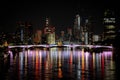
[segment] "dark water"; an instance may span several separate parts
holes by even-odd
[[[100,53],[94,53],[84,52],[84,50],[72,50],[68,48],[63,49],[57,48],[50,48],[49,50],[43,49],[25,50],[24,50],[21,52],[17,53],[17,54],[15,57],[11,52],[9,59],[0,63],[1,65],[0,69],[1,77],[5,79],[3,80],[118,80],[118,76],[119,76],[117,68],[115,64],[117,64],[113,61],[112,56],[112,51],[104,51]],[[3,64],[5,65],[2,65]]]

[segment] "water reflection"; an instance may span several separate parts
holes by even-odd
[[[112,59],[112,51],[104,51],[101,53],[93,53],[85,52],[84,49],[80,50],[76,49],[71,50],[70,48],[51,48],[48,50],[44,49],[24,50],[21,52],[17,53],[17,54],[14,59],[13,57],[14,57],[12,53],[10,55],[10,66],[5,76],[6,80],[63,80],[61,79],[67,80],[65,79],[74,80],[115,80],[116,78],[115,73],[116,75],[115,65],[114,61]]]

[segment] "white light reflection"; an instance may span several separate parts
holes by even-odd
[[[77,56],[78,60],[78,67],[77,74],[77,78],[80,79],[81,75],[81,69],[80,71],[81,66],[80,61],[80,56],[81,52],[80,51],[76,51],[76,53],[78,57]],[[75,51],[74,52],[75,54]]]
[[[99,60],[100,60],[99,57],[100,59],[99,55],[101,54],[96,54],[96,67],[99,68],[100,68],[99,65],[100,67],[100,63]]]
[[[10,57],[10,64],[13,63],[13,55],[12,51],[9,51]]]
[[[20,79],[22,79],[23,71],[23,53],[21,52],[18,54],[20,55],[19,58],[20,59],[19,62],[20,60],[19,65],[19,75]]]
[[[85,66],[86,70],[88,70],[89,64],[88,66],[89,62],[89,54],[91,53],[85,52],[85,55],[86,67]]]
[[[41,65],[42,61],[42,52],[43,51],[39,50],[39,56],[40,62],[39,62]],[[40,67],[41,69],[41,66]]]
[[[20,60],[20,70],[23,70],[23,54],[24,53],[20,52],[20,58],[19,56]]]

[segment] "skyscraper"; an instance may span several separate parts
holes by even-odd
[[[115,17],[114,12],[110,10],[106,10],[104,13],[104,23],[103,21],[104,25],[104,39],[103,39],[106,45],[108,45],[112,44],[114,39],[115,39],[116,33],[115,21]]]
[[[33,32],[33,27],[31,23],[30,22],[26,22],[25,25],[24,35],[25,39],[24,37],[25,42],[29,43],[30,45],[33,41],[32,42],[33,38],[32,40]]]
[[[33,39],[35,44],[41,44],[42,42],[42,31],[41,30],[37,30],[35,33],[34,38]]]
[[[90,15],[85,21],[85,26],[86,36],[88,36],[88,41],[87,39],[88,42],[86,43],[91,44],[93,43],[92,39],[93,41],[92,36],[93,38],[93,30],[92,19]]]
[[[80,28],[80,36],[81,44],[86,44],[84,45],[92,44],[92,38],[93,32],[91,22],[91,18],[89,16],[87,19],[83,19],[82,22],[82,26]]]
[[[19,22],[18,21],[16,31],[15,36],[16,34],[16,39],[17,43],[24,43],[29,44],[27,43],[31,41],[32,43],[32,39],[33,29],[32,24],[29,23]]]
[[[81,27],[80,22],[81,22],[79,14],[77,14],[75,19],[73,31],[73,34],[76,40],[79,42],[81,38]]]
[[[17,44],[25,42],[24,41],[24,28],[25,26],[23,22],[18,22],[16,26],[15,37],[15,43]]]
[[[47,40],[46,39],[47,44],[55,44],[55,27],[51,26],[50,23],[49,18],[46,18],[46,22],[44,30],[44,34]]]

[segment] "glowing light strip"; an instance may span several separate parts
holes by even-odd
[[[83,47],[96,48],[101,48],[99,47],[108,48],[114,48],[111,46],[107,46],[95,45],[84,45],[72,44],[73,45],[69,44],[71,45],[62,45],[65,47]],[[12,48],[19,47],[24,48],[37,47],[48,47],[46,48],[53,47],[58,47],[58,45],[51,44],[53,45],[19,45],[13,46],[9,46],[7,47]]]

